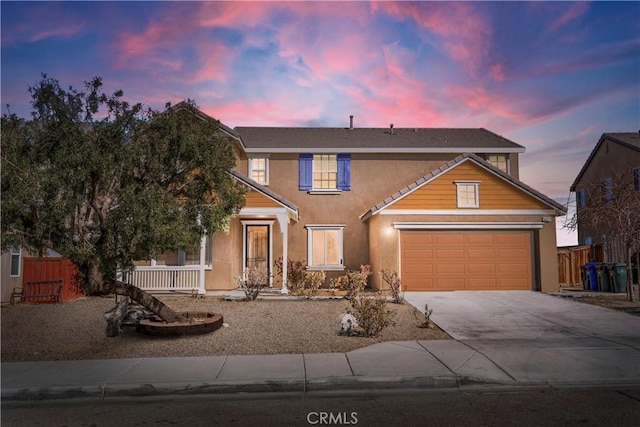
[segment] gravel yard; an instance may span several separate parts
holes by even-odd
[[[6,305],[1,307],[1,362],[127,358],[266,354],[347,352],[382,341],[451,339],[448,335],[439,329],[419,328],[424,317],[408,304],[387,304],[396,314],[396,325],[386,329],[376,338],[338,336],[338,318],[347,308],[347,302],[341,299],[323,300],[260,300],[251,302],[227,301],[212,297],[196,299],[188,297],[163,297],[163,301],[178,311],[194,310],[222,313],[227,326],[207,335],[166,338],[150,337],[136,332],[131,328],[123,330],[118,337],[110,338],[105,337],[105,321],[102,314],[113,307],[115,299],[95,297],[55,304],[28,304]]]

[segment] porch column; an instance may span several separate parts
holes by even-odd
[[[201,237],[200,245],[199,260],[199,264],[198,295],[206,295],[205,286],[205,266],[206,244],[206,240],[207,236],[203,234]]]
[[[283,261],[282,268],[282,285],[281,294],[288,294],[287,282],[288,260],[288,224],[289,220],[287,214],[286,213],[282,214],[278,214],[277,216],[282,233],[282,257]]]

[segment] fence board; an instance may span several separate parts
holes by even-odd
[[[22,281],[23,285],[27,282],[38,282],[63,279],[63,288],[61,294],[61,301],[67,301],[72,300],[84,295],[82,287],[77,283],[76,279],[77,269],[69,259],[63,258],[39,258],[25,257],[23,267],[23,277]]]

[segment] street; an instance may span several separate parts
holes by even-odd
[[[640,387],[574,388],[559,389],[542,386],[525,388],[521,387],[456,390],[401,390],[346,392],[323,394],[316,393],[303,397],[299,394],[253,394],[110,398],[106,400],[80,399],[22,402],[3,402],[1,419],[2,427],[39,426],[55,427],[92,426],[148,426],[163,425],[210,426],[214,425],[253,426],[299,426],[322,425],[403,426],[535,426],[561,425],[636,426],[640,417]]]

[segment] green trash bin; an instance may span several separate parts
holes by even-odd
[[[609,269],[606,263],[596,263],[597,283],[597,290],[600,292],[611,292],[610,284]]]
[[[614,287],[613,292],[620,293],[626,293],[627,287],[627,265],[624,263],[615,263],[612,271],[613,277],[613,281]]]

